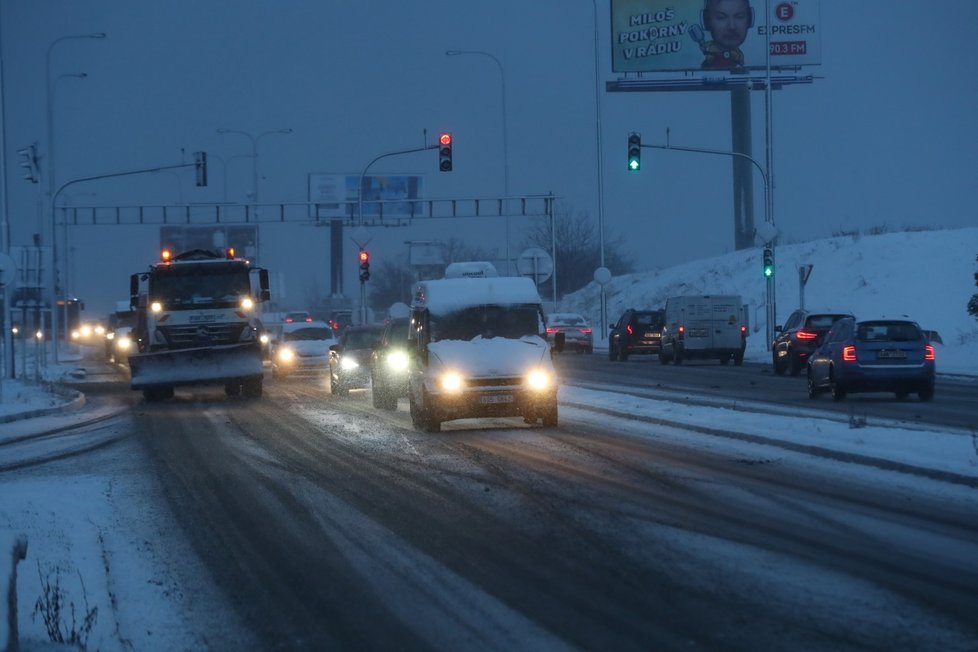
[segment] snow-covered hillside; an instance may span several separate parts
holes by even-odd
[[[978,291],[974,278],[978,248],[978,228],[969,228],[835,237],[803,243],[777,246],[776,255],[776,323],[783,323],[791,311],[799,306],[799,267],[810,263],[814,267],[804,291],[806,308],[850,309],[857,317],[907,316],[919,322],[921,327],[938,331],[945,343],[938,351],[939,372],[978,374],[978,321],[965,310],[970,297]],[[765,290],[760,247],[708,259],[695,260],[670,268],[615,277],[607,286],[609,323],[614,323],[625,308],[661,308],[668,297],[686,294],[740,294],[751,310],[751,331],[746,356],[748,360],[767,361]],[[596,334],[606,341],[607,333],[600,334],[600,289],[593,283],[561,300],[560,310],[583,313],[594,325]]]

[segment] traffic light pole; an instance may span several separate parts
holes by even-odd
[[[56,203],[59,195],[70,186],[79,183],[96,180],[191,167],[198,167],[198,183],[203,179],[202,185],[206,185],[206,154],[197,163],[193,163],[165,166],[77,178],[62,184],[52,196],[51,209],[52,233],[57,234]],[[58,364],[58,346],[59,336],[57,298],[58,263],[57,246],[57,239],[55,236],[52,240],[52,271],[51,294],[51,321],[54,363]],[[64,329],[67,337],[67,302],[65,300]],[[204,170],[200,170],[200,165],[204,165]],[[65,226],[67,230],[67,221]]]
[[[435,149],[437,149],[441,146],[437,143],[432,145],[427,145],[423,147],[391,152],[379,155],[370,161],[363,169],[360,176],[358,186],[358,220],[361,225],[363,224],[363,183],[367,172],[372,165],[383,158]]]
[[[640,144],[641,148],[673,150],[738,157],[750,161],[757,169],[763,180],[765,200],[765,222],[773,226],[773,212],[771,198],[771,192],[768,175],[758,161],[746,154],[738,152],[669,145],[667,137],[667,145],[652,145]],[[776,295],[774,279],[774,273],[766,277],[766,347],[770,350],[773,334],[773,324],[776,317]],[[771,250],[773,260],[774,252],[774,243],[773,238],[765,243],[765,247]]]

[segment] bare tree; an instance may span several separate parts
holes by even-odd
[[[556,242],[557,293],[559,297],[582,288],[593,280],[593,273],[601,264],[600,239],[596,224],[587,211],[573,212],[567,205],[558,204],[555,209],[554,230]],[[605,266],[616,276],[634,271],[634,264],[623,252],[623,241],[622,236],[605,232]],[[539,220],[529,229],[524,246],[538,247],[550,252],[552,244],[550,221]]]

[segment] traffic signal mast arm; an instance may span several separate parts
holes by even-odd
[[[765,195],[765,221],[772,222],[772,217],[769,213],[770,190],[768,177],[764,169],[757,160],[746,154],[738,152],[677,146],[669,144],[663,145],[639,144],[639,148],[644,148],[672,150],[721,155],[727,156],[738,157],[748,160],[755,166],[762,177]]]
[[[201,162],[164,166],[114,173],[78,178],[67,182],[61,185],[55,193],[52,199],[52,206],[56,206],[56,201],[61,192],[74,184],[88,181],[126,176],[148,173],[166,170],[178,169],[192,167],[198,167]],[[204,171],[203,175],[206,180],[206,171]],[[202,160],[206,161],[206,157]]]
[[[358,216],[361,222],[363,221],[363,181],[369,168],[376,162],[387,157],[424,151],[433,149],[437,149],[441,147],[440,143],[436,143],[431,145],[427,145],[423,147],[385,153],[377,156],[368,163],[363,169],[360,176],[357,189],[358,203]]]

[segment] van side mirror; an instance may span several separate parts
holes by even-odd
[[[130,276],[130,310],[135,310],[138,305],[139,276],[137,273]]]

